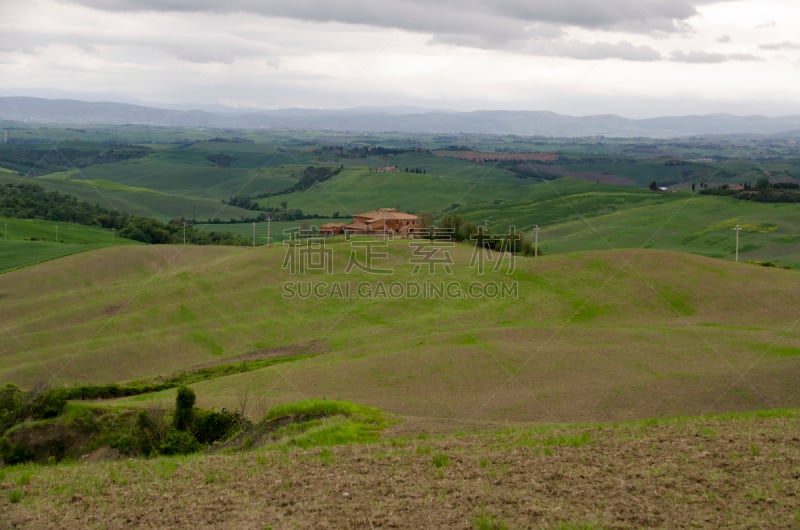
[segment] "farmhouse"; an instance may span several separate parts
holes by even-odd
[[[319,231],[320,235],[325,236],[329,236],[343,234],[346,223],[327,223],[321,225]]]
[[[381,208],[368,212],[354,215],[352,222],[348,224],[340,223],[324,223],[320,228],[320,235],[355,234],[390,234],[402,237],[413,237],[414,233],[420,231],[420,221],[418,216],[412,214],[401,212],[396,208]]]

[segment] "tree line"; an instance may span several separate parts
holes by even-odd
[[[520,232],[510,230],[506,233],[498,234],[487,228],[469,221],[465,221],[460,215],[450,214],[443,216],[438,222],[434,222],[432,216],[424,214],[420,216],[422,228],[427,229],[430,238],[444,237],[457,241],[465,241],[472,242],[475,246],[501,252],[507,252],[527,256],[534,256],[537,252],[530,238]],[[541,255],[541,249],[538,249],[538,254]]]
[[[54,150],[51,144],[43,142],[31,145],[12,144],[4,145],[0,151],[5,166],[23,174],[38,175],[81,168],[102,163],[112,163],[146,156],[153,151],[146,147],[123,144],[74,143],[72,147],[63,145]]]
[[[246,245],[251,244],[247,239],[227,233],[200,231],[183,218],[175,219],[165,223],[152,218],[136,216],[105,208],[56,191],[48,191],[36,184],[0,184],[0,215],[15,218],[68,222],[117,230],[120,237],[151,244],[188,243],[199,245]]]
[[[749,200],[757,202],[767,202],[776,203],[781,202],[796,203],[800,202],[800,184],[793,182],[777,182],[773,183],[766,177],[760,177],[754,184],[751,182],[745,182],[741,185],[742,189],[738,190],[732,189],[726,184],[716,188],[708,188],[707,185],[701,185],[700,194],[729,196],[743,200]]]
[[[260,222],[266,220],[268,216],[275,221],[290,221],[324,217],[319,214],[306,214],[300,209],[288,210],[288,204],[285,200],[280,203],[281,208],[273,207],[264,207],[257,200],[307,190],[316,185],[328,180],[342,171],[343,166],[336,168],[324,166],[307,166],[296,183],[276,192],[266,192],[251,196],[233,196],[222,203],[261,213],[257,216],[242,221],[246,222],[253,221]],[[210,222],[221,222],[216,219]]]

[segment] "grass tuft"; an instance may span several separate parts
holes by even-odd
[[[437,468],[441,468],[449,466],[449,456],[442,454],[437,454],[432,457],[432,465]]]
[[[15,504],[21,501],[24,496],[23,490],[19,489],[11,489],[8,494],[8,499],[10,503]]]
[[[481,513],[477,515],[473,521],[473,528],[476,530],[508,530],[509,526],[503,521],[496,518],[495,516],[484,511],[481,511]]]

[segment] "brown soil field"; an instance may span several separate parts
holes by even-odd
[[[258,449],[249,453],[87,463],[76,465],[6,468],[0,476],[0,528],[255,528],[466,528],[555,528],[798,528],[800,521],[800,416],[789,413],[772,417],[705,418],[612,425],[512,428],[480,434],[396,438],[375,444],[282,451]],[[11,503],[12,491],[22,492]]]
[[[558,155],[547,153],[507,153],[487,152],[465,151],[458,151],[439,150],[433,151],[433,155],[454,158],[476,162],[491,161],[553,161],[558,159]]]

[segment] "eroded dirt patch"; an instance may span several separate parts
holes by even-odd
[[[191,367],[186,370],[188,372],[216,366],[231,364],[237,362],[261,360],[274,359],[304,355],[318,355],[328,351],[328,345],[322,340],[313,340],[308,342],[285,345],[251,351],[235,357],[231,357],[197,365]]]

